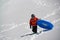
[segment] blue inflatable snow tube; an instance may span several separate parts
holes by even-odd
[[[38,26],[45,29],[50,30],[53,28],[53,24],[47,21],[43,20],[38,20],[37,23]]]

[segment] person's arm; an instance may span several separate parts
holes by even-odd
[[[31,21],[30,19],[29,26],[30,24],[30,30],[31,28]]]
[[[31,30],[31,26],[30,24],[30,28]]]

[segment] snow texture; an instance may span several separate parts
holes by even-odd
[[[0,40],[60,40],[60,0],[0,0]],[[31,29],[29,27],[29,22],[30,16],[31,14],[35,14],[38,18],[46,20],[52,22],[54,24],[54,28],[50,31],[46,32],[42,32],[41,34],[37,35],[36,34],[29,36],[21,37],[21,35],[28,34],[32,33]],[[39,28],[38,26],[38,32],[42,30],[43,30],[43,28]]]

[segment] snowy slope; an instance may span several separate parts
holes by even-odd
[[[60,28],[59,25],[60,27],[59,23],[60,25],[60,0],[0,0],[0,20],[1,18],[0,23],[0,40],[60,40],[59,36],[60,38],[60,30],[59,32]],[[30,17],[30,15],[33,13],[39,18],[50,21],[54,24],[54,26],[53,30],[46,32],[44,32],[38,35],[26,36],[22,38],[21,39],[21,35],[23,35],[27,34],[32,33],[31,29],[29,27],[29,22],[28,24]],[[38,31],[43,30],[43,29],[38,27]]]

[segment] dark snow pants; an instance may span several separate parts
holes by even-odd
[[[33,33],[37,33],[37,26],[32,26],[32,29]]]

